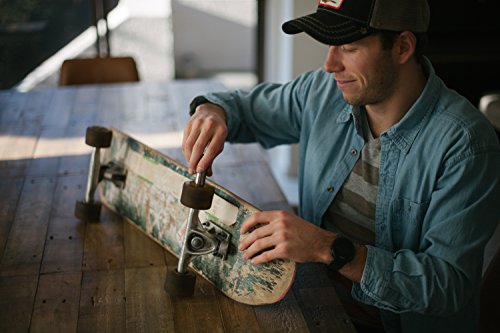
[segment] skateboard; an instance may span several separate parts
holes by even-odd
[[[177,271],[167,273],[165,290],[176,295],[186,296],[182,290],[187,284],[194,288],[194,280],[183,278],[185,267],[189,266],[195,273],[208,281],[229,298],[244,304],[257,305],[274,303],[282,299],[292,285],[297,267],[293,261],[277,260],[265,264],[255,265],[243,257],[238,248],[239,241],[246,235],[240,235],[240,229],[243,222],[258,209],[224,188],[207,179],[201,174],[191,175],[185,166],[118,130],[94,126],[87,129],[86,143],[94,148],[90,160],[89,175],[85,200],[76,202],[75,215],[82,220],[98,220],[101,204],[122,216],[141,231],[179,259]],[[94,200],[93,193],[98,189],[101,202]],[[178,294],[176,288],[182,289]]]

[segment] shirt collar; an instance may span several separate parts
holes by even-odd
[[[405,152],[409,151],[410,148],[418,134],[429,118],[440,95],[441,91],[441,80],[437,77],[433,68],[430,62],[427,58],[424,58],[423,69],[428,78],[427,82],[420,96],[401,120],[386,131],[385,133],[395,144],[399,149]]]
[[[434,106],[440,94],[441,85],[440,80],[436,75],[431,63],[427,58],[424,58],[423,69],[428,78],[425,86],[420,96],[401,120],[382,134],[391,139],[400,150],[407,152],[410,148],[419,132],[432,112]],[[344,123],[348,121],[352,118],[356,118],[355,113],[361,109],[350,104],[346,104],[336,121],[338,123]]]

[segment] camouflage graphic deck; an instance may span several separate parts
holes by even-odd
[[[127,175],[125,187],[120,189],[110,182],[102,182],[100,194],[104,204],[127,219],[177,257],[180,253],[188,210],[179,201],[183,183],[189,179],[193,179],[185,167],[164,155],[150,148],[119,131],[113,130],[112,147],[103,150],[101,159],[103,163],[113,162],[126,168]],[[241,236],[239,232],[242,222],[257,209],[223,188],[207,180],[207,183],[215,187],[214,201],[211,210],[199,212],[201,222],[208,218],[232,235],[228,256],[226,260],[210,255],[199,256],[194,258],[190,265],[198,274],[205,278],[230,298],[242,303],[254,305],[274,303],[282,298],[291,286],[295,273],[295,263],[281,260],[262,265],[255,265],[242,257],[242,253],[236,250]]]

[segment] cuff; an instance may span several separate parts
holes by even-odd
[[[200,95],[200,96],[195,97],[191,102],[189,106],[189,115],[192,116],[196,110],[197,107],[202,104],[209,103],[211,102],[203,96]]]

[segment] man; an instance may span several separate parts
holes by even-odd
[[[285,85],[262,83],[249,92],[212,93],[195,99],[191,106],[192,117],[184,131],[183,150],[192,172],[207,170],[210,175],[213,160],[223,149],[224,142],[258,142],[265,147],[300,142],[299,188],[300,192],[300,217],[278,211],[256,213],[243,224],[242,233],[250,232],[239,248],[256,264],[279,258],[286,258],[300,262],[322,262],[352,282],[352,298],[361,304],[378,307],[386,332],[472,332],[477,330],[479,313],[478,302],[484,246],[490,237],[500,216],[498,205],[500,198],[500,147],[492,127],[472,105],[454,91],[449,90],[437,76],[428,60],[420,54],[422,35],[429,25],[429,9],[426,0],[321,0],[316,13],[283,24],[284,32],[291,34],[305,32],[320,42],[330,46],[323,70],[306,73]]]

